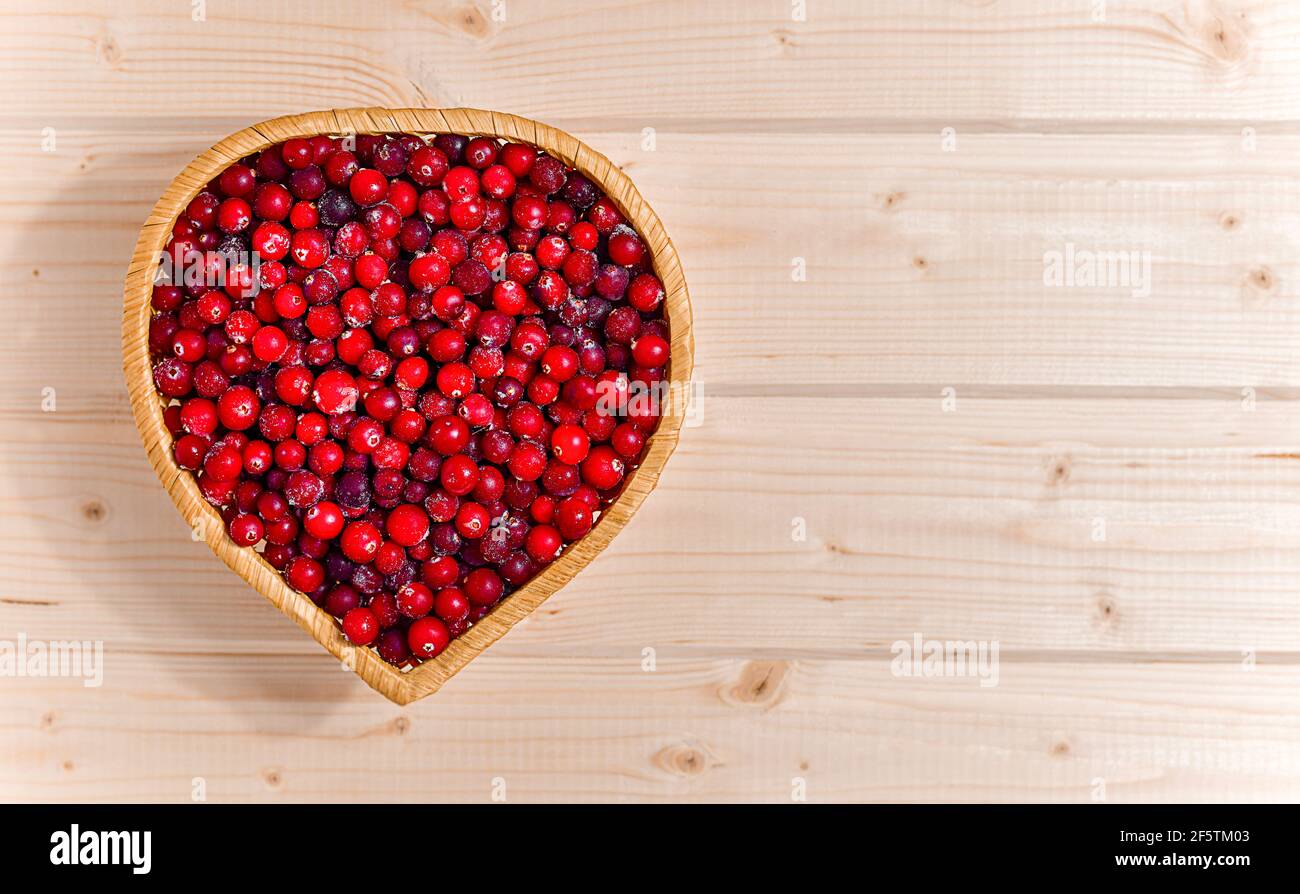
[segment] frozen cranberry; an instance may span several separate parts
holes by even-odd
[[[525,144],[446,133],[426,140],[400,135],[359,135],[354,153],[327,136],[290,140],[226,169],[191,201],[173,228],[168,252],[211,251],[205,274],[226,274],[226,287],[163,285],[153,289],[148,339],[158,392],[175,402],[163,412],[177,466],[196,473],[202,496],[221,510],[231,540],[248,547],[265,542],[265,558],[295,587],[340,619],[346,636],[397,666],[432,658],[589,529],[641,457],[660,412],[641,392],[665,378],[672,349],[663,291],[645,242],[593,180]],[[251,249],[261,261],[257,275],[237,257]]]
[[[555,523],[562,536],[567,540],[575,540],[586,534],[592,526],[592,517],[590,508],[584,501],[576,497],[568,497],[557,504],[555,511]]]
[[[525,543],[525,548],[529,556],[535,561],[542,564],[548,563],[555,558],[562,546],[563,542],[560,532],[554,527],[548,524],[539,524],[529,530]]]
[[[375,644],[380,656],[387,662],[396,666],[400,666],[408,661],[410,652],[406,634],[398,628],[390,628],[382,632]]]
[[[379,203],[387,197],[389,186],[387,178],[376,170],[362,168],[354,174],[349,182],[349,192],[354,201],[363,206],[371,206]]]
[[[411,652],[421,658],[432,658],[442,652],[450,642],[450,634],[444,622],[434,617],[422,617],[412,623],[408,631],[407,641]]]
[[[429,532],[429,518],[421,507],[409,504],[402,504],[394,509],[389,515],[386,524],[387,535],[395,542],[403,546],[412,546],[426,538]]]
[[[369,645],[380,635],[380,622],[375,612],[365,606],[351,609],[343,618],[342,623],[343,632],[352,643],[359,645]]]
[[[434,603],[434,613],[445,621],[452,622],[460,620],[468,616],[471,607],[468,599],[464,591],[456,587],[446,586],[437,593]],[[445,559],[439,561],[455,561]]]
[[[463,590],[470,603],[479,606],[492,605],[500,599],[504,592],[504,588],[501,578],[495,571],[485,568],[481,568],[473,571],[465,578]]]
[[[399,612],[407,618],[415,619],[426,616],[433,610],[435,601],[433,591],[423,583],[413,582],[402,587],[396,594],[396,603]]]
[[[509,470],[515,477],[525,481],[534,481],[542,475],[546,465],[546,455],[542,448],[530,442],[523,442],[516,447],[509,461]]]
[[[664,294],[662,283],[653,274],[643,273],[632,280],[627,289],[627,298],[632,307],[643,313],[653,312],[663,300]]]
[[[556,192],[565,184],[566,176],[564,164],[550,155],[538,155],[531,168],[529,177],[530,181],[544,193],[549,194]]]
[[[440,184],[450,168],[447,156],[438,147],[425,145],[418,148],[410,154],[407,163],[406,171],[411,180],[419,186],[430,187]]]
[[[303,556],[299,556],[290,561],[285,570],[285,576],[290,585],[301,592],[312,592],[325,582],[325,578],[323,566],[313,559]]]
[[[337,414],[352,411],[356,405],[360,393],[353,377],[341,370],[327,370],[319,375],[314,383],[312,396],[317,407],[327,414]]]
[[[463,496],[473,490],[479,479],[479,473],[475,461],[463,454],[458,454],[447,458],[440,466],[440,482],[443,488],[449,493],[456,496]]]
[[[408,274],[412,285],[419,289],[427,291],[438,288],[446,284],[450,280],[451,270],[446,260],[436,254],[426,254],[412,260],[408,269]]]
[[[382,537],[378,529],[368,521],[355,521],[345,527],[340,540],[340,545],[344,555],[352,561],[364,563],[372,559],[382,541]]]

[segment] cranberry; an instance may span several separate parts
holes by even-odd
[[[434,608],[434,613],[447,622],[458,621],[468,616],[470,609],[470,603],[464,591],[455,587],[447,586],[440,590],[435,597]],[[454,561],[445,558],[443,561]]]
[[[593,521],[590,507],[581,499],[577,497],[568,497],[557,504],[554,515],[557,528],[566,540],[575,540],[586,534],[590,529]]]
[[[431,589],[423,583],[412,582],[399,589],[396,595],[396,603],[399,612],[407,618],[416,619],[429,614],[434,609],[434,595]]]
[[[420,186],[427,187],[435,186],[441,183],[450,167],[447,156],[438,147],[425,145],[418,148],[410,154],[407,163],[407,173],[413,182]]]
[[[529,530],[525,543],[525,548],[530,557],[540,564],[548,563],[554,559],[563,545],[563,540],[559,531],[554,527],[548,524],[539,524]]]
[[[400,629],[390,628],[382,632],[375,644],[380,656],[389,663],[395,665],[400,665],[406,662],[410,656],[410,648],[408,644],[407,637]]]
[[[352,643],[359,645],[369,645],[380,635],[380,622],[375,612],[365,607],[352,608],[343,618],[342,623],[343,632]]]
[[[354,201],[363,206],[371,206],[379,203],[387,197],[389,186],[387,179],[380,172],[370,169],[361,169],[354,174],[349,183],[350,195]]]
[[[585,431],[579,426],[569,424],[559,426],[552,432],[550,444],[554,455],[565,463],[574,465],[581,461],[587,456],[590,445],[589,438]]]
[[[377,551],[382,540],[379,530],[374,525],[367,521],[355,521],[345,527],[340,540],[340,546],[345,556],[355,562],[363,563],[371,560]]]
[[[470,540],[478,539],[486,535],[491,521],[490,513],[480,504],[472,502],[465,502],[460,506],[455,519],[456,530],[463,537]]]
[[[407,641],[412,653],[422,658],[430,658],[434,657],[446,648],[450,641],[450,634],[445,624],[437,618],[431,617],[422,617],[412,623],[408,631]]]
[[[622,344],[630,344],[636,339],[640,332],[642,323],[639,315],[634,308],[624,306],[613,309],[606,321],[605,328],[605,334],[610,341]]]
[[[634,341],[631,345],[633,359],[641,367],[663,367],[667,361],[669,353],[669,344],[665,339],[657,335],[649,334]]]
[[[662,284],[653,274],[643,273],[631,281],[627,288],[627,296],[629,304],[635,309],[644,313],[649,313],[655,310],[664,298],[664,292]]]
[[[332,415],[351,411],[355,406],[359,396],[359,392],[355,380],[347,373],[341,370],[327,370],[317,377],[313,387],[312,397],[317,406],[324,412]]]
[[[429,518],[421,507],[409,504],[402,504],[394,509],[387,518],[386,529],[389,537],[402,546],[412,546],[426,538],[429,532]]]
[[[473,490],[479,479],[479,472],[476,463],[463,453],[448,457],[440,466],[440,481],[443,487],[447,492],[456,496],[463,496]]]
[[[291,560],[285,570],[285,576],[290,585],[301,592],[310,592],[318,588],[324,581],[325,576],[323,567],[315,560],[304,556],[300,556]]]
[[[523,442],[517,446],[509,461],[509,470],[517,478],[524,481],[534,481],[542,475],[546,465],[546,453],[538,446],[530,442]]]
[[[411,135],[360,136],[354,153],[327,136],[290,140],[227,168],[191,201],[173,228],[169,253],[215,252],[204,272],[226,274],[226,287],[157,286],[148,334],[156,388],[173,403],[163,411],[177,465],[196,474],[202,496],[220,509],[232,541],[249,547],[265,542],[264,557],[296,588],[339,619],[346,637],[397,666],[432,658],[589,529],[637,464],[659,415],[652,402],[631,400],[632,389],[663,381],[671,355],[670,332],[661,310],[665,295],[645,242],[592,180],[532,146],[442,133],[429,142]],[[257,275],[236,257],[251,249],[262,261]]]
[[[228,526],[229,535],[238,545],[250,547],[261,541],[264,535],[263,523],[257,516],[249,514],[240,514],[232,518]]]
[[[471,604],[479,606],[491,605],[497,602],[503,594],[504,588],[501,578],[495,571],[485,568],[481,568],[473,571],[465,578],[463,591]]]

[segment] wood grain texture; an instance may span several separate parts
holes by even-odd
[[[491,2],[382,4],[364,29],[345,3],[209,2],[207,22],[191,22],[188,4],[75,2],[53,12],[0,4],[0,175],[0,279],[13,346],[0,380],[0,636],[104,640],[105,685],[88,690],[75,680],[0,679],[0,799],[190,800],[196,776],[215,800],[491,800],[498,778],[512,801],[790,801],[798,777],[812,800],[1300,800],[1300,461],[1300,202],[1300,8],[1284,0],[1107,2],[1102,22],[1089,1],[807,3],[807,21],[792,21],[790,3],[508,2],[500,23]],[[367,105],[496,107],[565,128],[627,172],[672,235],[692,288],[700,404],[651,498],[593,564],[432,699],[402,708],[383,703],[191,538],[141,452],[119,371],[119,286],[141,222],[178,170],[224,135],[276,114]],[[914,636],[998,642],[1000,682],[892,676],[891,647]],[[1066,245],[1151,252],[1151,289],[1044,286],[1044,254]],[[42,127],[55,128],[57,151],[42,151]],[[57,412],[41,412],[45,387],[57,391]]]
[[[372,106],[472,106],[505,109],[571,129],[575,121],[610,116],[667,129],[682,119],[727,131],[740,127],[802,127],[809,121],[864,129],[883,119],[931,128],[977,121],[1003,128],[1102,124],[1251,125],[1295,122],[1292,94],[1300,69],[1300,9],[1286,0],[1182,0],[1130,3],[1094,0],[834,0],[727,2],[611,0],[582,4],[438,0],[388,4],[372,21],[361,21],[349,0],[209,2],[205,21],[194,21],[190,3],[77,0],[51,15],[10,0],[4,6],[0,43],[11,116],[51,119],[95,115],[158,117],[172,101],[248,120],[318,108]]]

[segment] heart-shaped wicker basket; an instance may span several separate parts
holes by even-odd
[[[170,183],[142,228],[126,279],[123,330],[124,369],[135,420],[153,468],[186,522],[227,565],[360,676],[368,685],[400,705],[430,694],[559,589],[609,544],[654,486],[676,444],[685,413],[693,362],[692,318],[687,287],[677,254],[658,217],[619,167],[571,135],[539,122],[509,114],[471,109],[401,109],[363,108],[323,111],[276,118],[231,134],[195,159]],[[665,312],[670,327],[671,358],[667,376],[678,399],[667,401],[639,468],[628,479],[618,499],[603,512],[594,528],[527,584],[509,596],[434,659],[406,672],[387,664],[370,649],[351,646],[332,617],[287,583],[256,551],[238,546],[227,536],[218,511],[201,496],[193,475],[176,466],[162,412],[166,404],[154,388],[148,345],[151,294],[156,264],[174,223],[189,201],[224,168],[272,144],[313,135],[404,133],[423,135],[443,132],[491,136],[529,143],[550,153],[590,178],[612,199],[645,240],[666,293]]]

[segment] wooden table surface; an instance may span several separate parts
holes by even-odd
[[[1300,799],[1300,3],[1277,0],[940,0],[697,2],[626,0],[368,3],[231,1],[4,3],[0,4],[0,274],[6,350],[0,369],[0,640],[102,640],[103,687],[71,679],[0,678],[0,798],[11,800],[493,800],[1141,800]],[[432,698],[400,709],[370,691],[193,540],[148,466],[135,432],[120,370],[121,283],[138,228],[162,189],[186,162],[224,134],[269,116],[332,106],[460,106],[507,110],[564,127],[621,164],[659,213],[680,251],[694,299],[701,414],[636,519],[580,577]],[[964,677],[898,677],[893,644],[919,636],[999,647],[997,686]],[[1050,258],[1065,252],[1134,252],[1151,264],[1147,282],[1050,285]]]

